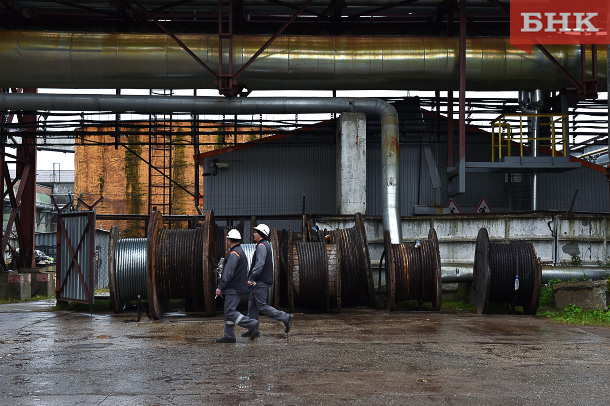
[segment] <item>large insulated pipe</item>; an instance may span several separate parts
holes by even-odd
[[[281,36],[247,68],[238,80],[252,90],[390,90],[459,90],[459,43],[456,37],[351,36],[347,37],[319,36]],[[67,88],[128,88],[217,89],[213,76],[205,70],[170,38],[163,34],[74,33],[31,31],[0,31],[0,87]],[[511,46],[508,38],[467,38],[466,69],[468,89],[493,91],[542,89],[551,92],[573,85],[536,47],[531,55]],[[209,67],[218,72],[218,35],[192,35],[177,36]],[[268,36],[237,36],[233,36],[233,60],[235,69],[243,66],[267,40]],[[581,47],[577,45],[546,45],[547,49],[572,76],[581,77]],[[598,48],[598,72],[600,81],[605,77],[606,49]],[[586,61],[591,61],[591,47],[585,47]],[[222,60],[229,60],[226,54]]]
[[[293,114],[359,112],[369,115],[378,115],[381,121],[382,157],[382,201],[383,211],[382,215],[384,230],[389,230],[392,244],[402,243],[399,198],[399,152],[398,119],[396,111],[392,105],[381,99],[335,98],[234,98],[178,96],[167,97],[153,96],[75,95],[19,93],[0,93],[0,110],[53,111],[100,111],[113,113],[124,112],[153,113],[181,113],[231,115],[254,114]]]

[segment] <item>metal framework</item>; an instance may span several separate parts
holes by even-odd
[[[249,93],[248,84],[239,82],[243,73],[282,34],[303,34],[347,36],[352,34],[379,35],[423,35],[458,36],[460,45],[458,103],[454,103],[452,91],[443,98],[438,91],[435,98],[421,99],[422,106],[437,117],[439,136],[447,137],[447,163],[452,168],[448,174],[457,193],[465,191],[466,124],[474,124],[471,118],[477,110],[493,111],[499,114],[514,113],[515,103],[505,100],[478,100],[466,97],[466,41],[469,36],[506,36],[508,32],[510,2],[497,0],[453,0],[441,2],[422,0],[383,1],[287,0],[282,2],[271,0],[207,0],[177,1],[164,4],[151,0],[135,0],[88,3],[73,1],[52,1],[0,0],[0,20],[8,30],[53,30],[96,32],[163,32],[201,66],[201,75],[212,75],[220,94],[230,97],[246,97]],[[53,138],[66,137],[79,139],[72,129],[85,123],[67,117],[61,124],[50,124],[48,118],[57,112],[17,112],[3,111],[2,116],[2,146],[0,166],[0,178],[7,187],[2,196],[9,196],[12,212],[8,226],[3,228],[2,251],[6,249],[13,222],[16,226],[24,266],[31,266],[33,259],[33,229],[37,138],[49,137],[48,147],[53,147]],[[570,126],[571,150],[584,152],[585,147],[593,145],[607,145],[610,140],[607,134],[608,105],[595,100],[598,92],[604,90],[607,84],[599,80],[595,46],[591,46],[591,70],[588,76],[585,46],[581,46],[581,77],[574,77],[544,46],[536,46],[573,86],[565,91],[572,101]],[[155,178],[161,191],[176,183],[167,169],[172,167],[172,139],[156,142],[151,128],[148,141],[149,151],[159,152],[159,156],[137,157],[148,164],[151,189]],[[210,33],[218,35],[218,61],[216,69],[207,65],[177,36],[181,33]],[[234,66],[232,47],[235,34],[266,35],[268,39],[241,67]],[[129,126],[138,127],[139,123],[122,121],[117,114],[114,133],[114,145],[129,149],[137,156],[131,143],[122,141],[120,137]],[[171,195],[162,191],[163,200],[156,201],[149,197],[148,213],[155,207],[162,207],[164,213],[171,213]],[[201,118],[192,116],[189,135],[196,150],[201,145],[196,124]],[[277,121],[277,129],[267,131],[274,134],[302,126],[302,121],[290,123]],[[458,111],[458,132],[457,155],[454,150],[454,111]],[[8,162],[16,162],[17,174],[15,181],[9,178]],[[168,125],[170,134],[177,119],[171,117],[162,121]],[[18,149],[15,156],[6,153],[7,144]],[[12,192],[17,179],[21,180],[16,195]],[[577,118],[586,108],[588,119]],[[193,195],[197,205],[200,184]],[[86,124],[104,126],[108,124],[99,121]],[[441,122],[446,121],[446,130],[441,134]],[[165,162],[159,166],[152,162],[159,160]],[[238,122],[248,124],[243,116]]]

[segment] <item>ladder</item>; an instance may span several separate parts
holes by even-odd
[[[173,118],[171,113],[169,114],[151,114],[149,118],[149,140],[148,207],[148,212],[150,215],[154,209],[164,215],[172,215],[172,193],[173,143]],[[150,89],[150,96],[172,96],[174,91],[167,89]]]

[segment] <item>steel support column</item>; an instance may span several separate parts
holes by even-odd
[[[23,185],[23,192],[20,205],[18,225],[20,245],[19,267],[31,268],[35,266],[35,258],[34,254],[35,244],[35,220],[36,182],[36,157],[37,139],[36,135],[37,119],[36,114],[23,114],[21,119],[26,128],[26,130],[22,137],[22,144],[17,147],[17,156],[16,177]],[[37,93],[37,89],[28,88],[23,90],[24,93]],[[29,166],[29,170],[25,169]]]
[[[608,97],[607,95],[608,103],[608,126],[607,130],[608,138],[608,154],[609,160],[608,164],[606,168],[606,178],[609,182],[609,203],[610,201],[610,81],[607,75],[607,87]],[[607,47],[607,74],[610,74],[610,43]],[[610,213],[610,207],[609,210]]]

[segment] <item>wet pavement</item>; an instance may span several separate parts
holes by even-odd
[[[262,336],[254,341],[239,337],[236,344],[217,344],[213,341],[222,334],[222,315],[210,318],[174,313],[159,321],[144,319],[135,323],[136,313],[83,313],[71,311],[50,311],[54,301],[0,305],[0,405],[250,405],[341,405],[345,404],[450,405],[610,405],[610,329],[560,325],[539,317],[516,315],[478,315],[471,313],[443,313],[427,311],[395,312],[367,309],[344,310],[341,314],[295,314],[293,328],[287,338],[282,324],[263,317],[261,325]]]

